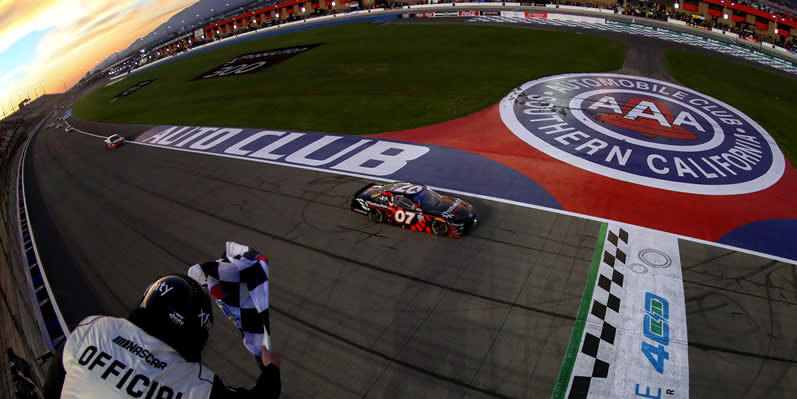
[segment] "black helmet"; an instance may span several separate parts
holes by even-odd
[[[139,308],[131,313],[131,321],[136,324],[150,334],[170,345],[188,361],[198,361],[200,353],[208,337],[213,321],[212,305],[210,298],[203,288],[195,281],[189,277],[177,274],[172,274],[161,277],[153,282],[147,289],[140,303]]]

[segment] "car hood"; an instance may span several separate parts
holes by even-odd
[[[474,211],[472,205],[458,198],[445,196],[442,196],[441,201],[433,208],[425,211],[436,214],[446,218],[467,219],[473,217]]]

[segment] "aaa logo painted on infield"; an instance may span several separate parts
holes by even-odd
[[[548,155],[577,167],[615,179],[652,187],[695,194],[724,195],[743,194],[765,189],[778,181],[784,173],[785,159],[774,141],[762,127],[738,110],[720,101],[684,87],[652,79],[613,74],[571,74],[553,76],[529,82],[515,90],[502,100],[500,107],[501,118],[507,127],[522,140]]]

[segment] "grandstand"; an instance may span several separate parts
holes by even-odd
[[[193,31],[157,44],[148,53],[148,61],[179,53],[196,46],[264,27],[334,13],[344,12],[353,8],[373,8],[375,4],[374,0],[353,1],[349,0],[290,0],[279,2],[273,2],[268,5],[258,5],[259,1],[251,3],[249,7],[244,7],[219,14],[209,19],[208,23]]]
[[[699,26],[703,26],[728,30],[742,34],[749,39],[777,44],[783,47],[790,47],[794,42],[794,35],[797,35],[797,18],[791,14],[756,4],[737,3],[729,0],[683,0],[682,4],[676,3],[672,6],[681,19],[701,19],[704,23],[698,23]]]

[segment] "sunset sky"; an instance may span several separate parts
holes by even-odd
[[[126,49],[134,40],[147,34],[184,8],[196,2],[196,0],[0,0],[0,103],[7,114],[11,105],[15,109],[20,99],[37,96],[43,92],[50,93],[62,92],[80,79],[85,72],[117,51]]]

